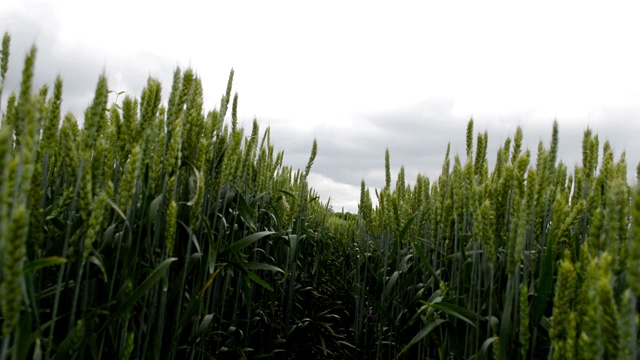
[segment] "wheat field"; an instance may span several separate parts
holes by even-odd
[[[421,175],[409,182],[402,167],[392,182],[389,150],[385,157],[386,185],[372,194],[362,179],[358,214],[337,213],[310,188],[307,179],[321,146],[314,141],[304,170],[285,166],[284,152],[276,152],[268,129],[238,127],[237,94],[233,95],[233,70],[217,109],[204,110],[201,80],[193,69],[175,69],[168,101],[161,99],[162,83],[151,77],[139,97],[127,95],[110,102],[108,80],[102,75],[97,81],[94,99],[82,115],[62,114],[63,78],[37,89],[33,88],[36,48],[26,54],[20,87],[8,95],[3,87],[8,69],[11,36],[5,33],[2,43],[0,97],[7,96],[0,113],[0,289],[1,359],[545,359],[635,359],[638,355],[638,295],[640,291],[640,187],[628,183],[626,158],[588,129],[583,134],[582,163],[570,169],[557,157],[559,125],[554,123],[548,143],[541,141],[535,152],[522,147],[522,129],[501,142],[493,168],[488,166],[489,133],[475,133],[472,119],[466,128],[466,153],[461,156],[445,152],[441,173],[435,180]]]

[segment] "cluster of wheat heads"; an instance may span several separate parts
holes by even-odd
[[[19,94],[11,93],[3,110],[0,131],[0,200],[1,358],[193,358],[242,358],[260,356],[287,358],[291,354],[331,354],[330,349],[348,348],[345,329],[338,326],[341,303],[318,291],[307,291],[328,282],[322,255],[340,251],[326,240],[345,221],[332,216],[329,204],[321,204],[306,180],[318,149],[314,141],[308,165],[302,172],[283,165],[284,152],[275,152],[268,129],[262,132],[255,120],[249,135],[237,124],[237,94],[231,98],[233,70],[218,109],[204,112],[201,81],[192,69],[175,71],[168,104],[161,103],[161,83],[150,77],[139,99],[129,96],[110,104],[106,77],[99,77],[94,99],[85,112],[81,127],[73,114],[60,115],[63,81],[57,77],[52,90],[47,86],[32,90],[36,51],[34,47],[27,55]],[[2,82],[7,71],[10,37],[5,34],[2,49]],[[230,121],[224,119],[230,107]]]
[[[374,208],[364,180],[362,186],[357,233],[354,279],[357,302],[356,307],[355,332],[358,348],[375,348],[375,358],[392,358],[401,352],[409,358],[469,358],[530,359],[551,357],[555,359],[631,359],[637,356],[637,300],[640,269],[640,189],[633,190],[626,180],[627,168],[624,152],[615,162],[611,145],[606,141],[602,148],[602,161],[598,162],[600,149],[598,136],[586,129],[583,140],[583,160],[570,175],[565,165],[557,160],[559,125],[555,122],[549,147],[540,142],[534,160],[529,150],[523,150],[521,128],[499,148],[494,169],[489,173],[487,158],[488,133],[478,133],[474,146],[473,120],[468,123],[466,138],[466,158],[454,157],[452,167],[448,149],[440,177],[432,183],[425,176],[418,176],[413,186],[406,185],[402,168],[392,189],[388,150],[386,154],[386,186],[375,194],[379,204]]]
[[[268,128],[261,132],[256,120],[248,133],[237,122],[238,95],[232,96],[233,70],[218,109],[204,111],[201,80],[193,70],[175,70],[169,101],[163,104],[161,83],[151,77],[139,98],[128,96],[110,102],[106,77],[99,77],[94,99],[79,123],[73,114],[61,114],[63,83],[58,77],[52,85],[33,90],[34,48],[27,55],[19,92],[10,94],[0,113],[0,358],[68,358],[235,359],[239,358],[438,359],[636,358],[637,354],[637,297],[640,290],[640,187],[628,185],[624,153],[616,159],[611,145],[588,130],[584,132],[583,159],[571,172],[558,158],[558,124],[554,124],[549,146],[541,142],[535,155],[524,148],[521,128],[499,148],[493,170],[487,164],[488,133],[474,134],[473,121],[467,125],[465,157],[446,155],[440,176],[433,181],[422,175],[409,185],[402,167],[392,185],[389,151],[385,153],[386,183],[376,192],[377,206],[363,180],[358,215],[332,212],[330,202],[322,203],[306,181],[318,150],[314,141],[306,169],[296,170],[283,164],[284,152],[276,152]],[[10,37],[4,35],[0,66],[0,99],[7,69]]]

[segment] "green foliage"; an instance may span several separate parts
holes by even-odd
[[[499,148],[493,170],[487,162],[488,133],[474,134],[472,119],[466,126],[466,158],[451,154],[448,145],[440,176],[432,181],[422,174],[410,183],[401,165],[393,185],[389,150],[385,151],[385,187],[375,190],[376,206],[363,179],[358,214],[332,212],[330,202],[322,203],[307,181],[319,148],[315,139],[307,165],[300,171],[284,165],[284,152],[276,152],[268,128],[261,133],[256,120],[247,136],[237,121],[238,94],[232,96],[233,69],[218,108],[205,113],[201,80],[192,69],[175,71],[168,103],[162,103],[160,82],[150,77],[139,99],[129,95],[109,105],[107,78],[99,77],[94,98],[80,125],[71,113],[61,119],[62,79],[56,78],[51,95],[47,85],[35,92],[31,85],[35,62],[34,48],[27,54],[20,91],[9,96],[0,127],[0,320],[2,331],[0,358],[65,358],[236,359],[240,358],[439,359],[635,358],[638,351],[637,302],[640,267],[640,189],[627,184],[625,154],[616,162],[612,145],[605,141],[599,165],[599,138],[587,129],[583,137],[583,160],[570,175],[557,157],[559,124],[554,123],[549,148],[540,142],[535,154],[524,148],[521,128]],[[0,77],[3,85],[9,53],[9,35],[4,36],[0,61]]]
[[[334,217],[328,204],[322,205],[306,182],[317,151],[316,142],[304,173],[284,166],[282,153],[274,154],[268,128],[259,144],[260,129],[256,121],[248,138],[237,124],[237,95],[233,98],[231,132],[224,123],[232,86],[232,71],[219,111],[204,113],[201,82],[193,70],[176,71],[167,108],[162,104],[160,82],[150,77],[139,100],[127,95],[120,104],[109,104],[107,78],[100,76],[93,101],[85,114],[82,128],[71,113],[66,115],[59,131],[62,79],[57,78],[50,98],[46,87],[36,94],[30,89],[36,53],[34,48],[27,56],[20,93],[10,97],[0,128],[0,228],[2,299],[0,318],[3,330],[0,358],[22,358],[29,356],[80,358],[222,358],[310,356],[348,354],[353,348],[348,339],[346,299],[333,299],[336,278],[345,278],[342,256],[355,216]],[[8,34],[3,43],[2,60],[8,56]],[[346,281],[340,293],[348,294]]]
[[[498,152],[495,168],[489,173],[484,159],[488,138],[486,133],[478,134],[475,155],[473,151],[473,124],[470,120],[466,135],[466,164],[456,155],[451,169],[448,147],[442,174],[425,195],[422,175],[410,186],[405,186],[402,167],[394,191],[391,187],[387,152],[385,158],[387,181],[379,194],[379,206],[368,211],[366,192],[362,181],[359,236],[357,243],[359,270],[353,271],[358,299],[365,298],[356,302],[356,324],[372,323],[369,329],[355,325],[357,349],[376,349],[360,352],[362,358],[394,357],[401,354],[407,358],[484,358],[490,355],[502,359],[567,358],[628,358],[626,354],[635,354],[638,338],[636,327],[637,312],[628,305],[631,294],[625,289],[636,288],[637,250],[634,226],[637,205],[631,206],[632,191],[626,181],[624,155],[616,165],[610,144],[604,146],[603,164],[597,169],[598,137],[585,130],[583,165],[567,178],[566,167],[556,159],[558,148],[558,124],[554,123],[550,147],[539,144],[535,165],[530,165],[530,151],[522,148],[523,132],[518,127],[513,140],[508,138]],[[409,208],[420,214],[417,221],[403,209]],[[621,305],[632,320],[620,318]],[[411,239],[411,248],[402,244],[406,238]]]

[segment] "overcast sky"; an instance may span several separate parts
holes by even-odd
[[[570,166],[581,159],[580,141],[587,126],[612,143],[616,156],[626,150],[630,182],[635,182],[635,167],[640,158],[640,22],[637,17],[640,7],[633,2],[538,1],[534,3],[474,1],[396,2],[323,1],[313,5],[300,1],[229,1],[224,3],[185,1],[0,1],[0,28],[12,35],[12,53],[7,90],[17,90],[24,54],[33,42],[38,46],[36,77],[39,83],[52,83],[58,73],[64,80],[64,108],[80,117],[91,100],[99,74],[105,71],[111,89],[138,96],[150,75],[162,80],[166,102],[174,68],[192,66],[202,78],[207,110],[217,106],[231,68],[235,68],[234,89],[239,95],[238,118],[248,129],[255,116],[263,128],[270,126],[275,147],[285,151],[285,164],[304,168],[315,137],[320,149],[309,181],[325,201],[330,196],[335,210],[357,211],[360,181],[375,189],[384,184],[384,151],[390,148],[393,177],[401,165],[406,166],[407,180],[413,180],[419,172],[433,178],[438,177],[448,141],[454,153],[463,154],[466,123],[473,116],[476,131],[489,131],[489,161],[494,162],[497,147],[521,125],[527,146],[535,153],[540,139],[548,145],[554,118],[560,126],[560,159]]]

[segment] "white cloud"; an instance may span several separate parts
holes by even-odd
[[[320,195],[323,200],[331,198],[330,204],[335,211],[339,212],[343,210],[346,212],[357,213],[358,205],[360,194],[360,187],[349,184],[338,182],[330,178],[317,173],[311,172],[308,178],[309,185]]]

